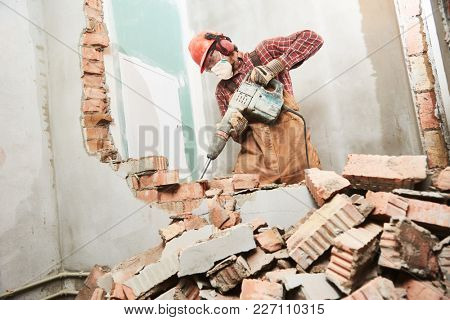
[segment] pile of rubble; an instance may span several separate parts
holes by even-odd
[[[438,299],[447,299],[450,295],[450,208],[447,204],[450,187],[450,168],[430,176],[426,170],[426,156],[402,156],[398,157],[357,155],[350,155],[342,175],[317,169],[306,169],[305,184],[318,207],[311,210],[294,225],[285,229],[270,226],[260,217],[243,224],[233,195],[242,192],[252,192],[260,186],[256,175],[236,175],[228,179],[210,181],[205,192],[208,214],[199,216],[192,212],[185,212],[172,216],[172,223],[166,228],[160,230],[162,244],[111,268],[95,266],[79,294],[77,299],[214,299]]]

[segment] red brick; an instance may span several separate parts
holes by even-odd
[[[279,300],[283,299],[284,294],[282,285],[277,283],[272,283],[267,281],[263,281],[250,279],[243,279],[240,297],[241,300]]]
[[[93,127],[104,126],[108,125],[112,122],[112,118],[110,114],[102,113],[98,113],[94,114],[87,114],[83,116],[83,126],[87,128]]]
[[[102,0],[86,0],[84,1],[85,5],[97,10],[102,10]]]
[[[428,160],[428,164],[430,168],[444,168],[448,166],[448,151],[446,146],[445,141],[440,130],[429,130],[424,132],[424,137],[425,149],[427,154]]]
[[[109,133],[109,129],[106,127],[96,127],[92,128],[88,128],[84,129],[85,133],[86,140],[94,140],[103,139],[107,138],[107,137]]]
[[[88,100],[84,100],[83,102],[82,109],[83,113],[97,113],[97,112],[101,113],[105,113],[107,109],[107,108],[106,104],[104,100],[94,99],[90,99]]]
[[[95,153],[103,149],[104,145],[104,140],[100,139],[95,139],[97,140],[92,140],[86,141],[86,145],[88,153]]]
[[[85,98],[88,99],[95,99],[106,100],[106,90],[102,88],[98,88],[84,87],[83,89]]]
[[[370,223],[358,228],[353,228],[340,235],[335,239],[335,243],[332,249],[330,262],[327,267],[326,274],[327,278],[332,282],[343,292],[348,294],[361,284],[378,250],[378,235],[382,232],[383,228],[375,224]]]
[[[208,225],[208,222],[204,218],[197,216],[193,215],[189,217],[184,219],[184,222],[186,230],[190,230],[199,229],[206,225]]]
[[[184,200],[183,202],[184,208],[184,212],[191,212],[196,209],[200,206],[203,200],[204,199],[193,199],[189,200]]]
[[[104,86],[104,77],[100,75],[88,74],[84,74],[82,77],[83,85],[86,87],[103,88]]]
[[[105,71],[105,69],[103,61],[93,61],[85,59],[82,59],[82,69],[84,73],[89,74],[103,75]],[[86,86],[86,83],[83,84]]]
[[[218,189],[223,190],[223,195],[230,195],[234,193],[232,178],[216,178],[218,179],[209,180],[207,183],[207,188],[210,189]]]
[[[284,242],[279,232],[276,228],[272,228],[264,231],[256,235],[255,234],[255,239],[260,247],[265,251],[270,253],[275,252],[283,248],[284,244]]]
[[[98,61],[103,61],[103,51],[101,50],[97,50],[97,48],[93,47],[82,47],[82,58],[84,59]]]
[[[435,287],[432,282],[428,281],[419,281],[411,278],[401,283],[400,287],[406,290],[406,296],[408,300],[447,300],[442,289]]]
[[[182,201],[184,200],[204,198],[204,191],[205,193],[204,186],[200,183],[195,182],[193,183],[188,183],[177,185],[170,187],[166,190],[160,190],[160,202]]]
[[[419,111],[419,117],[422,129],[439,129],[440,125],[439,121],[435,114],[436,112],[436,97],[434,91],[429,92],[421,93],[416,95],[418,111]]]
[[[406,25],[406,45],[407,53],[409,56],[421,54],[425,52],[427,48],[423,33],[422,34],[423,23],[417,18],[412,18]]]
[[[110,271],[108,267],[104,267],[97,265],[95,265],[86,279],[83,284],[83,286],[79,291],[78,295],[76,296],[75,300],[90,300],[98,286],[97,283],[97,279],[101,277],[106,273]],[[101,298],[101,292],[97,292],[97,298],[99,294]]]
[[[391,193],[381,192],[376,192],[368,191],[366,195],[366,200],[376,207],[372,214],[373,217],[380,218],[386,221],[393,217],[405,217],[409,206],[407,199],[401,197]]]
[[[132,289],[129,287],[125,285],[122,285],[123,291],[125,295],[126,300],[136,300],[136,297]]]
[[[230,228],[237,225],[242,222],[241,218],[240,213],[236,211],[231,211],[229,214],[229,219],[225,221],[225,222],[221,227],[220,229],[225,229]]]
[[[333,245],[334,239],[341,233],[363,222],[365,218],[353,205],[349,197],[338,194],[329,202],[324,205],[309,216],[304,223],[300,224],[293,235],[287,240],[287,246],[290,257],[300,265],[303,269],[307,268],[327,250]]]
[[[114,300],[126,300],[126,296],[124,290],[123,285],[115,282],[114,287],[111,295],[111,299]]]
[[[443,191],[450,191],[450,167],[448,167],[443,170],[435,177],[433,179],[433,186],[434,186],[440,190]]]
[[[380,245],[381,251],[378,263],[381,266],[397,270],[404,269],[421,277],[431,277],[435,278],[439,273],[438,261],[433,249],[438,242],[437,238],[425,229],[404,218],[393,218],[390,223],[384,224],[384,229],[381,238]]]
[[[154,202],[158,201],[158,191],[156,190],[141,190],[143,191],[138,191],[136,192],[136,196],[137,198],[146,202]]]
[[[392,281],[382,277],[377,277],[366,284],[362,287],[342,300],[397,300],[401,298],[398,294],[396,290]]]
[[[98,46],[104,48],[109,46],[109,39],[107,34],[106,33],[102,33],[84,32],[82,41],[83,45],[92,46]]]
[[[234,174],[232,178],[232,182],[234,190],[240,190],[251,189],[259,187],[259,174]]]
[[[184,221],[178,221],[180,222],[173,223],[168,226],[168,227],[160,229],[159,233],[164,242],[167,242],[178,236],[182,234],[186,229]]]
[[[103,15],[102,11],[95,8],[93,8],[89,6],[85,6],[84,9],[85,14],[88,20],[94,20],[98,22],[103,22]]]
[[[253,229],[254,232],[258,231],[261,227],[267,227],[267,223],[264,219],[260,218],[255,218],[257,219],[253,219],[250,223],[252,225]]]
[[[172,202],[159,203],[155,204],[160,208],[171,213],[177,214],[177,215],[185,213],[185,203],[182,201],[176,201]]]
[[[316,202],[320,206],[333,197],[333,196],[347,187],[350,186],[350,182],[344,178],[332,171],[326,171],[315,168],[310,169],[305,169],[305,179],[306,185]]]
[[[390,191],[396,188],[402,188],[413,189],[415,184],[426,179],[426,156],[389,156],[369,155],[349,154],[343,173],[343,176],[349,180],[355,188],[370,190]]]
[[[147,189],[155,187],[171,185],[179,183],[179,171],[177,170],[167,171],[169,170],[159,170],[152,173],[136,176],[135,175],[131,176],[133,187],[137,190]]]

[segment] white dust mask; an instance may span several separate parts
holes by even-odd
[[[233,75],[232,65],[231,64],[228,60],[223,57],[222,57],[220,61],[219,61],[211,68],[211,72],[213,72],[216,76],[222,80],[226,80],[230,79]]]

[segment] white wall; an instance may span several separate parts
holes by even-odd
[[[215,30],[230,36],[242,51],[252,51],[259,41],[271,37],[290,34],[303,29],[311,29],[319,33],[326,41],[321,50],[301,67],[291,72],[296,98],[301,101],[302,111],[312,131],[312,139],[317,147],[324,168],[342,171],[348,153],[363,153],[396,155],[421,153],[420,141],[406,72],[404,64],[394,6],[391,0],[349,0],[337,2],[332,0],[266,0],[263,4],[258,0],[241,1],[237,0],[190,0],[187,5],[190,29],[185,32],[190,34],[202,30]],[[220,118],[213,92],[218,79],[207,74],[203,79],[203,92],[206,123],[214,123]],[[220,156],[215,174],[231,172],[235,158],[229,153]],[[235,145],[233,149],[235,156],[240,148]]]
[[[20,286],[37,277],[59,268],[59,240],[52,153],[49,123],[47,49],[45,34],[28,23],[21,15],[38,23],[43,24],[41,3],[37,1],[16,1],[8,0],[4,2],[18,14],[0,3],[0,33],[2,37],[2,49],[0,53],[1,76],[0,81],[0,246],[0,292]]]

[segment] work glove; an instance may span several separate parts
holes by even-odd
[[[258,84],[265,86],[282,71],[285,69],[284,65],[279,59],[275,59],[264,65],[255,67],[252,71],[250,75],[250,80]]]
[[[247,119],[238,111],[234,111],[236,112],[233,112],[230,118],[229,122],[231,126],[231,129],[229,134],[234,141],[240,143],[240,139],[243,132],[247,129],[248,123]],[[218,127],[220,126],[219,122],[216,126]]]

